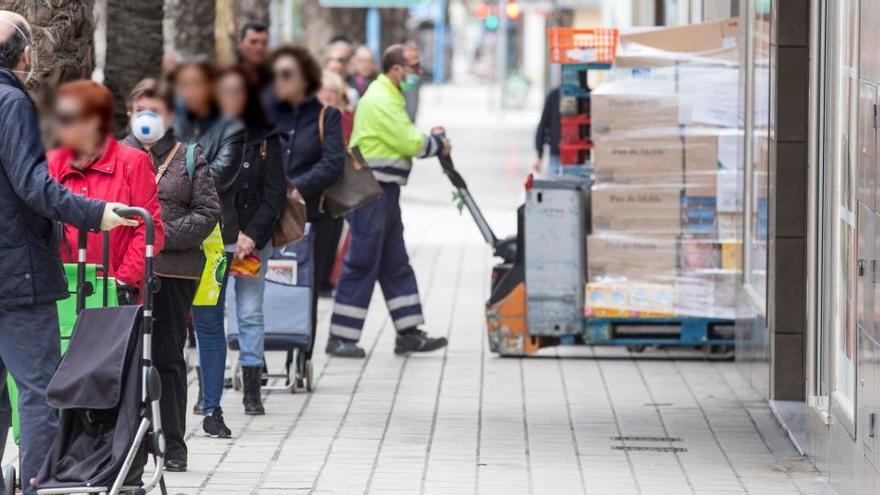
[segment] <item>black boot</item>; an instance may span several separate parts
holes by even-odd
[[[261,395],[262,367],[248,367],[242,366],[242,380],[244,389],[243,396],[243,402],[246,415],[261,415],[265,414],[265,410],[262,404]]]
[[[197,400],[193,406],[192,414],[201,416],[203,413],[203,390],[201,370],[200,367],[194,367],[197,376],[198,392],[198,396]]]

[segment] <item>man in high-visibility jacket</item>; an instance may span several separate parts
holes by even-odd
[[[358,147],[383,189],[382,198],[347,214],[351,235],[351,242],[336,289],[335,302],[331,319],[330,334],[326,350],[328,354],[343,357],[364,357],[365,351],[356,344],[360,337],[375,284],[380,283],[397,335],[394,353],[405,354],[437,350],[446,346],[446,338],[431,338],[419,327],[424,321],[416,280],[405,246],[400,208],[400,187],[406,184],[412,165],[412,159],[448,154],[451,148],[449,141],[440,135],[429,135],[418,130],[407,114],[404,93],[415,86],[421,73],[418,50],[408,45],[393,45],[384,52],[382,63],[383,72],[370,86],[358,103],[350,146]]]

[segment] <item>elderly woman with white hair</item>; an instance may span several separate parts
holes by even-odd
[[[331,70],[324,70],[322,74],[322,85],[317,94],[318,98],[324,105],[338,109],[342,115],[342,126],[344,141],[347,146],[353,127],[354,112],[349,110],[348,92],[349,87],[339,74]]]

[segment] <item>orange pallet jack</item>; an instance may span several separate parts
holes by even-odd
[[[483,237],[492,249],[495,256],[502,260],[494,266],[492,271],[490,297],[486,304],[486,318],[488,337],[491,351],[504,356],[520,356],[533,354],[543,347],[558,344],[558,339],[529,335],[526,314],[526,303],[524,253],[522,236],[518,234],[501,239],[496,236],[470,193],[464,180],[455,168],[451,157],[447,155],[439,158],[442,169],[458,192],[458,196],[474,219]],[[522,206],[518,210],[518,232],[522,233],[524,214]]]

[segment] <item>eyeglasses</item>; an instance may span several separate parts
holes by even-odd
[[[57,112],[54,117],[55,121],[62,126],[66,126],[71,125],[83,119],[83,114],[72,112]]]

